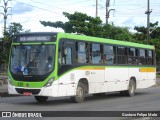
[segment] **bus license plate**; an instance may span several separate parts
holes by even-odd
[[[31,96],[32,94],[32,92],[23,92],[23,95],[26,96]]]

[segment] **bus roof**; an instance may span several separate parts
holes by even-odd
[[[154,46],[150,45],[142,44],[131,42],[122,41],[118,40],[110,39],[102,38],[87,36],[83,35],[79,35],[66,33],[58,33],[58,35],[61,39],[62,36],[62,38],[64,37],[69,39],[87,41],[97,42],[110,44],[119,45],[134,47],[143,48],[150,49],[154,49]]]
[[[142,44],[130,42],[117,40],[104,38],[93,37],[89,36],[81,35],[66,33],[58,32],[33,32],[29,33],[24,33],[16,34],[16,36],[29,36],[36,35],[40,36],[51,35],[53,40],[53,37],[55,41],[57,35],[58,40],[59,39],[62,38],[66,38],[74,40],[79,40],[93,42],[105,43],[109,44],[118,45],[127,46],[140,48],[151,49],[155,49],[155,47],[151,45]],[[15,42],[17,41],[18,42],[16,39]],[[56,36],[54,36],[55,34]]]

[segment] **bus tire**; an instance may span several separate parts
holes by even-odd
[[[72,97],[71,96],[71,101],[75,103],[82,103],[84,101],[86,90],[85,92],[86,89],[84,84],[80,82],[80,84],[79,82],[76,90],[76,95]]]
[[[48,98],[49,97],[43,96],[34,96],[38,103],[39,101],[39,103],[46,102]]]
[[[136,84],[133,78],[131,78],[131,81],[130,79],[128,90],[124,92],[125,95],[131,97],[135,95],[136,85]]]

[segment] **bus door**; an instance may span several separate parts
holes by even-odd
[[[74,64],[75,62],[75,58],[74,60],[75,52],[74,54],[75,48],[75,44],[74,46],[75,42],[73,41],[64,39],[66,40],[60,40],[59,52],[58,63],[59,61],[58,70],[58,76],[60,77],[59,80],[58,85],[59,83],[59,89],[58,93],[60,96],[64,96],[73,95],[74,91],[74,90],[69,89],[73,87],[70,86],[74,86],[72,84],[74,83],[73,79],[71,79],[72,74],[74,73],[70,72],[72,73],[68,72],[70,73],[67,72],[74,68],[73,62]],[[67,74],[64,73],[69,73]]]

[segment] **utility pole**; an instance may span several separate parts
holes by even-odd
[[[108,22],[110,11],[115,11],[115,9],[110,9],[109,11],[108,7],[110,6],[110,0],[106,0],[106,24],[108,24]]]
[[[111,0],[106,0],[106,24],[108,24],[108,17],[109,19],[108,9],[110,1]]]
[[[96,17],[98,17],[98,0],[96,0]]]
[[[148,0],[147,9],[148,10],[144,13],[147,14],[147,44],[151,43],[150,42],[150,14],[152,11],[150,9],[150,0]]]
[[[7,0],[3,0],[4,4],[4,6],[0,6],[1,7],[5,10],[3,11],[5,12],[1,13],[0,14],[2,14],[4,18],[4,38],[5,40],[6,30],[6,26],[7,16],[12,14],[7,14],[8,9],[12,7],[7,7],[8,3],[8,1],[12,1],[10,0],[5,1]]]

